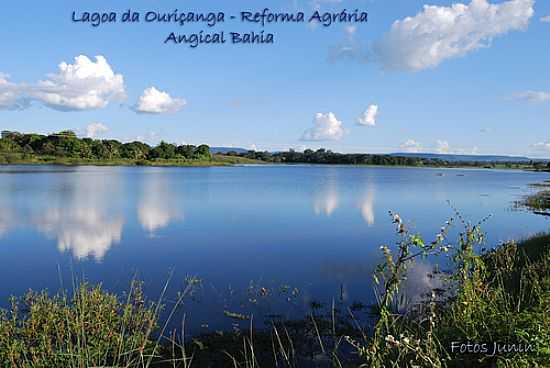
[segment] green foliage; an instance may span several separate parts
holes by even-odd
[[[362,165],[391,166],[416,166],[420,167],[424,166],[441,167],[482,167],[493,168],[497,167],[508,168],[517,168],[534,167],[534,162],[528,165],[515,162],[495,163],[473,162],[452,162],[439,159],[434,159],[377,154],[350,154],[336,153],[322,148],[315,151],[307,148],[304,152],[297,152],[292,149],[286,152],[281,152],[271,153],[267,151],[263,152],[251,150],[245,153],[229,152],[227,154],[233,156],[245,157],[251,159],[264,161],[268,162],[293,164],[296,163],[319,164]]]
[[[455,218],[461,221],[464,228],[455,245],[447,244],[447,231],[453,220],[448,221],[430,244],[420,240],[418,235],[410,233],[399,216],[392,213],[399,237],[396,255],[386,246],[382,247],[386,261],[380,265],[375,276],[375,281],[381,284],[379,319],[375,326],[374,335],[359,342],[348,337],[348,341],[364,360],[363,367],[547,367],[550,363],[550,270],[550,236],[542,236],[525,241],[520,245],[508,243],[486,254],[480,254],[478,247],[486,240],[480,227],[487,218],[474,225],[466,222],[457,211]],[[429,298],[416,308],[401,313],[397,310],[399,291],[407,275],[407,270],[417,257],[438,256],[453,251],[451,258],[454,262],[453,272],[441,279],[446,281],[447,289],[438,296],[434,290]],[[453,344],[470,343],[487,344],[488,353],[462,352],[452,348]],[[530,347],[528,352],[512,352],[492,354],[494,344]]]
[[[155,345],[150,335],[156,328],[158,309],[153,305],[146,305],[140,285],[134,282],[126,301],[122,302],[114,295],[103,291],[100,286],[92,287],[83,283],[70,298],[65,295],[48,296],[46,292],[29,292],[20,299],[12,299],[10,310],[0,312],[0,367],[61,367],[142,366],[155,351]]]
[[[205,145],[194,146],[190,145],[184,145],[178,146],[164,142],[155,147],[139,142],[122,143],[115,140],[99,140],[88,138],[78,138],[73,131],[64,131],[51,135],[26,134],[4,131],[0,140],[0,162],[7,163],[19,160],[28,162],[34,160],[38,161],[50,157],[57,159],[90,160],[131,160],[136,161],[175,160],[201,160],[206,161],[211,160],[211,156],[209,146]]]

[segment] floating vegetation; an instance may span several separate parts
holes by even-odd
[[[225,310],[224,313],[224,314],[226,317],[238,320],[249,320],[252,318],[248,315],[242,314],[241,313],[233,312]]]
[[[522,208],[526,208],[536,214],[547,216],[550,216],[550,188],[550,181],[548,180],[543,181],[545,182],[539,183],[530,184],[530,187],[542,189],[537,192],[528,195],[519,201],[516,202],[516,207]]]

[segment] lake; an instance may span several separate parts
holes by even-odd
[[[202,286],[184,307],[191,331],[207,331],[220,328],[231,328],[233,322],[223,315],[224,310],[261,316],[272,314],[299,315],[313,300],[328,304],[333,298],[368,303],[373,301],[372,271],[381,259],[380,245],[395,242],[395,228],[387,211],[396,211],[412,229],[431,240],[453,212],[451,205],[474,222],[492,213],[491,219],[483,226],[490,245],[547,231],[550,223],[547,218],[514,209],[513,202],[532,190],[527,185],[548,179],[548,173],[496,170],[281,165],[198,168],[0,166],[0,301],[5,306],[10,295],[20,295],[30,288],[56,291],[61,287],[70,287],[73,278],[102,283],[109,291],[124,292],[134,276],[144,281],[146,294],[155,300],[170,277],[167,301],[172,300],[188,275],[201,278]],[[406,286],[412,298],[432,286],[429,261],[422,261],[412,271]]]

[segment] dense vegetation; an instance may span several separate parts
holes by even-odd
[[[550,181],[547,180],[542,183],[532,184],[532,188],[533,187],[539,190],[534,193],[528,195],[522,200],[519,203],[520,206],[525,207],[537,214],[548,216],[550,216]]]
[[[135,165],[187,165],[238,164],[246,163],[327,164],[354,165],[411,166],[454,167],[518,168],[550,171],[550,164],[542,161],[516,162],[448,161],[437,158],[432,158],[375,154],[349,154],[337,153],[324,149],[313,150],[307,149],[302,152],[291,150],[283,152],[252,151],[242,152],[228,152],[224,155],[212,155],[208,145],[178,145],[162,142],[154,147],[139,141],[124,143],[110,139],[78,138],[73,131],[65,131],[47,135],[29,134],[7,131],[3,131],[0,140],[0,163],[37,163]]]
[[[507,243],[492,251],[481,254],[478,248],[483,245],[482,221],[474,225],[466,223],[457,212],[431,241],[426,241],[419,235],[409,231],[407,224],[396,214],[391,214],[397,233],[396,246],[381,246],[385,259],[373,275],[379,287],[379,303],[373,310],[373,323],[366,327],[354,317],[358,307],[332,303],[326,311],[312,306],[311,314],[301,321],[273,321],[270,330],[253,330],[251,317],[227,312],[227,316],[248,324],[251,329],[217,333],[188,339],[178,334],[166,333],[160,319],[161,303],[147,303],[138,284],[133,284],[127,296],[120,298],[97,287],[83,284],[70,296],[63,293],[57,296],[31,292],[19,299],[13,299],[10,309],[0,313],[0,367],[7,367],[184,367],[380,367],[550,367],[550,236],[542,235],[518,243]],[[448,273],[434,270],[432,276],[445,281],[442,287],[428,292],[425,299],[403,308],[401,290],[409,270],[420,257],[447,257],[455,263]],[[201,282],[190,278],[172,308],[177,309]],[[465,229],[455,242],[448,238],[448,229],[460,222]],[[486,344],[486,353],[471,347],[462,352],[456,345],[468,343]],[[493,353],[493,342],[509,350]],[[256,297],[267,297],[269,291],[261,288]]]
[[[191,145],[176,145],[162,142],[155,147],[136,141],[128,143],[123,143],[116,140],[102,140],[87,138],[78,138],[73,131],[64,131],[54,134],[47,135],[31,134],[23,134],[16,132],[3,131],[0,141],[0,163],[7,163],[21,161],[31,161],[42,158],[45,162],[49,158],[53,160],[58,159],[72,160],[76,162],[97,161],[115,162],[119,160],[126,160],[137,163],[145,163],[149,161],[176,160],[187,160],[208,161],[212,159],[208,145],[195,146]]]
[[[315,150],[307,149],[302,152],[291,150],[284,152],[277,152],[275,153],[254,151],[242,152],[228,152],[227,155],[243,157],[259,160],[267,162],[292,164],[296,163],[319,164],[362,165],[410,166],[462,167],[467,166],[472,167],[503,168],[530,168],[540,170],[545,170],[550,168],[550,163],[530,161],[532,162],[500,162],[462,161],[450,161],[434,158],[425,158],[417,157],[376,154],[349,154],[337,153],[324,149]]]

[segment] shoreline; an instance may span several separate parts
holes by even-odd
[[[297,167],[330,167],[353,168],[400,168],[423,169],[434,169],[447,170],[451,169],[468,170],[517,171],[539,173],[550,173],[550,170],[537,170],[530,167],[507,167],[504,165],[499,165],[494,167],[465,165],[440,166],[434,165],[384,165],[362,164],[343,164],[321,163],[282,163],[272,162],[250,159],[236,156],[218,155],[213,155],[213,159],[209,161],[205,160],[159,160],[155,161],[147,160],[126,160],[122,159],[108,160],[87,160],[62,158],[56,159],[45,158],[45,159],[40,158],[28,160],[15,160],[12,162],[4,162],[0,161],[0,167],[6,166],[26,166],[35,165],[44,166],[48,165],[53,166],[70,166],[125,167],[213,167],[254,166],[276,167],[280,166]]]
[[[262,162],[255,160],[234,157],[222,155],[213,155],[213,160],[133,160],[125,159],[103,160],[88,160],[65,158],[45,158],[39,157],[31,159],[17,159],[12,162],[4,162],[0,161],[0,166],[34,165],[45,166],[43,165],[60,166],[80,166],[133,167],[221,167],[246,164],[261,164]]]

